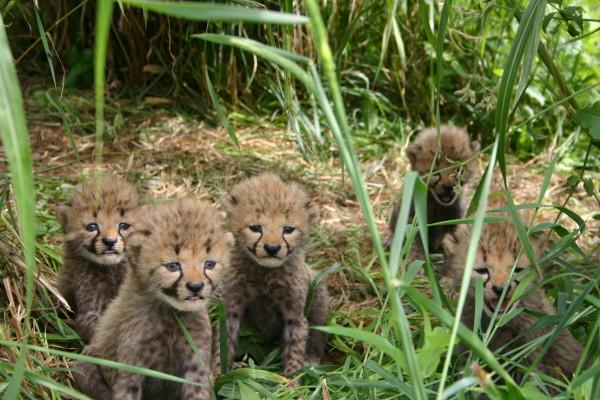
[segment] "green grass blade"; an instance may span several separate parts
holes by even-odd
[[[545,12],[545,3],[544,6],[538,9],[533,15],[533,19],[528,38],[525,44],[522,67],[514,103],[517,106],[530,81],[530,75],[534,60],[538,50],[539,39],[543,19]]]
[[[49,67],[54,85],[55,89],[57,87],[57,83],[55,74],[54,65],[50,48],[44,27],[41,19],[39,13],[37,4],[34,9],[36,20],[40,37]]]
[[[287,69],[295,75],[311,92],[314,91],[314,82],[306,72],[295,62],[295,58],[288,56],[293,54],[280,49],[265,45],[254,40],[242,38],[234,36],[213,34],[196,34],[191,36],[193,37],[215,43],[236,47],[260,56],[267,60]]]
[[[408,368],[408,373],[413,384],[414,395],[417,400],[426,399],[424,384],[421,378],[414,348],[412,344],[411,334],[402,305],[388,268],[379,233],[375,221],[374,215],[354,147],[348,124],[340,89],[333,55],[327,39],[327,32],[320,13],[319,5],[316,0],[305,0],[305,6],[310,19],[310,28],[317,51],[328,85],[329,92],[333,100],[334,115],[331,115],[331,106],[320,83],[318,75],[311,64],[310,68],[316,85],[316,96],[325,114],[336,139],[340,153],[353,183],[368,228],[374,243],[376,253],[380,262],[386,286],[390,295],[394,315],[392,319],[404,349]]]
[[[471,232],[471,236],[468,249],[464,272],[462,277],[460,291],[455,315],[452,330],[448,352],[445,360],[437,396],[438,400],[443,398],[443,394],[448,375],[452,353],[455,344],[461,317],[469,288],[478,245],[485,213],[486,206],[493,174],[493,168],[495,164],[499,145],[499,137],[497,137],[490,157],[489,164],[483,179],[481,192]]]
[[[71,359],[83,361],[110,368],[118,369],[128,372],[182,384],[187,384],[197,386],[202,386],[204,385],[180,377],[151,369],[122,363],[114,361],[81,354],[64,351],[46,347],[34,345],[29,345],[29,348],[34,351],[60,356]],[[0,340],[0,345],[16,347],[23,347],[22,343]]]
[[[187,343],[189,344],[200,365],[210,371],[210,360],[203,359],[203,356],[198,347],[196,342],[191,335],[189,331],[185,325],[181,320],[177,314],[174,314],[179,327],[185,338]]]
[[[314,293],[319,284],[328,276],[333,273],[337,272],[342,266],[340,262],[335,262],[333,265],[318,273],[311,281],[308,288],[307,296],[304,309],[304,315],[308,317],[309,314],[312,307],[314,297]]]
[[[94,78],[95,96],[96,118],[96,132],[95,136],[96,140],[96,162],[99,166],[102,162],[103,144],[103,136],[105,127],[104,112],[104,94],[106,59],[108,40],[110,30],[113,6],[113,1],[98,0],[96,12],[96,31],[94,57]]]
[[[205,70],[205,74],[206,82],[209,94],[214,107],[216,111],[218,117],[222,124],[225,128],[228,134],[237,148],[240,149],[240,145],[238,139],[232,126],[220,102],[217,94],[214,89],[207,70]]]
[[[57,391],[66,394],[70,398],[85,400],[91,400],[91,398],[65,385],[61,384],[46,376],[39,374],[35,374],[26,370],[25,375],[26,379],[33,383],[38,385],[43,386],[53,391]]]
[[[539,30],[541,26],[541,20],[545,12],[546,0],[531,0],[523,15],[509,53],[504,69],[498,92],[498,101],[496,111],[495,127],[500,145],[498,156],[499,166],[503,177],[510,214],[525,252],[536,268],[538,268],[535,252],[527,236],[527,232],[519,214],[516,209],[508,186],[506,174],[506,160],[505,156],[506,136],[508,129],[512,95],[517,76],[520,68],[522,75],[528,78],[539,43]],[[521,63],[524,57],[526,62]]]
[[[303,24],[309,20],[304,16],[273,11],[253,8],[220,4],[180,1],[130,0],[121,0],[121,3],[127,4],[166,15],[190,20],[201,21],[236,22],[245,22],[263,24]]]
[[[331,106],[326,96],[313,66],[311,70],[316,86],[316,96],[322,109],[326,115],[337,142],[340,153],[353,183],[368,228],[374,243],[376,253],[380,262],[386,285],[390,297],[394,315],[392,319],[404,351],[409,375],[413,384],[414,396],[417,400],[426,399],[424,384],[419,370],[408,322],[395,285],[387,265],[379,233],[375,221],[374,215],[353,144],[342,99],[333,55],[327,39],[327,32],[325,28],[317,1],[313,0],[306,0],[305,4],[310,20],[310,28],[323,70],[328,83],[329,92],[333,100],[334,110],[334,115],[331,115]]]
[[[406,232],[410,208],[413,200],[413,191],[415,183],[418,178],[418,174],[414,171],[410,171],[405,174],[402,190],[401,205],[396,224],[394,228],[393,237],[391,247],[391,252],[389,262],[390,275],[393,277],[397,276],[400,265],[400,258]]]
[[[350,328],[339,326],[329,326],[327,327],[315,327],[316,330],[322,331],[331,334],[350,337],[356,340],[367,343],[369,345],[376,348],[390,357],[404,370],[406,370],[407,366],[404,354],[394,345],[380,335],[360,329],[354,328]]]
[[[24,340],[15,369],[2,399],[15,399],[19,392],[25,367],[24,363],[27,356],[30,330],[30,313],[33,300],[33,279],[36,267],[35,262],[36,235],[35,226],[35,204],[31,152],[21,92],[3,20],[0,15],[0,135],[11,173],[10,177],[13,188],[22,240],[24,254],[27,267],[25,293],[26,301],[24,332]]]
[[[436,44],[436,87],[435,110],[436,126],[439,127],[440,123],[440,109],[441,87],[441,83],[443,71],[443,58],[445,35],[448,24],[448,22],[452,8],[452,0],[446,0],[443,5],[440,19]]]
[[[215,392],[220,387],[226,384],[226,383],[238,381],[243,379],[256,381],[257,380],[262,380],[273,383],[280,384],[288,382],[288,379],[275,373],[259,369],[247,368],[238,368],[225,374],[220,376],[217,380],[215,387]]]
[[[561,319],[553,331],[552,335],[549,338],[543,345],[535,359],[528,368],[526,375],[535,369],[542,359],[558,335],[565,327],[568,321],[579,309],[581,304],[586,296],[597,286],[597,282],[591,281],[586,286],[581,293],[571,304],[564,314],[561,314]]]
[[[511,100],[513,90],[521,63],[523,57],[526,49],[530,51],[537,51],[537,43],[539,43],[539,35],[533,32],[540,14],[544,15],[546,4],[546,0],[531,0],[522,18],[513,42],[506,62],[498,91],[498,97],[495,122],[496,135],[500,138],[500,146],[498,154],[499,166],[504,177],[506,174],[506,164],[505,153],[506,135],[508,128],[508,120],[511,107]],[[530,73],[522,68],[521,73],[527,75]],[[527,57],[533,57],[531,54]]]

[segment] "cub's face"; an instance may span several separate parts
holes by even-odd
[[[258,215],[253,218],[246,219],[246,224],[238,233],[237,237],[239,242],[253,259],[260,265],[269,268],[273,268],[280,267],[291,254],[298,248],[303,247],[308,231],[308,221],[304,221],[300,218],[286,217],[283,215]]]
[[[499,314],[507,312],[517,306],[518,301],[515,301],[511,306],[510,301],[515,288],[520,283],[520,279],[526,275],[525,270],[529,268],[530,264],[528,260],[525,256],[521,256],[516,261],[517,255],[511,252],[495,252],[492,254],[487,254],[479,247],[472,276],[473,280],[480,276],[483,281],[484,293],[484,310],[490,317],[497,310]],[[500,299],[504,290],[507,290],[501,304]],[[514,265],[514,271],[511,277],[512,270]]]
[[[157,246],[163,248],[156,248],[151,241],[147,241],[141,248],[138,264],[140,269],[145,276],[146,282],[158,298],[175,308],[182,311],[193,311],[203,307],[207,298],[213,293],[220,279],[224,266],[228,264],[230,247],[233,242],[233,237],[229,234],[212,242],[209,246],[202,248],[194,246],[179,248],[175,246],[171,247]]]
[[[116,208],[104,209],[102,207],[96,208],[77,209],[65,206],[57,210],[58,215],[65,234],[65,241],[69,247],[82,257],[98,265],[114,265],[120,263],[125,255],[125,239],[133,232],[135,223],[135,209]]]
[[[436,201],[443,206],[450,206],[457,200],[461,187],[470,181],[474,173],[474,166],[473,161],[467,162],[479,149],[479,145],[477,141],[470,142],[465,132],[452,130],[458,128],[448,128],[452,131],[441,131],[441,146],[439,154],[436,159],[437,140],[434,131],[424,131],[424,137],[418,137],[415,142],[407,146],[406,152],[413,170],[418,172],[422,176],[427,176],[435,159],[433,174],[428,181],[429,191]]]
[[[523,252],[519,253],[521,245],[511,221],[485,223],[484,225],[476,255],[474,267],[472,274],[473,286],[477,278],[481,278],[483,282],[484,294],[484,312],[490,317],[496,311],[500,314],[508,312],[518,305],[518,300],[511,303],[513,292],[522,279],[530,272],[531,264]],[[470,238],[470,234],[465,226],[459,226],[455,233],[447,235],[444,240],[444,247],[449,260],[449,265],[455,278],[459,280],[463,273]],[[534,242],[537,252],[541,253],[539,246]],[[505,291],[504,299],[500,302],[503,291]]]
[[[230,227],[235,236],[236,246],[251,257],[259,265],[268,268],[275,268],[280,267],[296,252],[302,251],[305,242],[309,236],[310,227],[312,223],[319,215],[318,206],[310,200],[302,187],[294,183],[285,183],[275,174],[263,174],[242,182],[234,187],[231,194],[226,198],[223,205],[227,212],[230,223]]]
[[[140,232],[132,236],[127,245],[133,273],[137,276],[145,291],[176,309],[183,311],[193,311],[204,307],[206,299],[212,294],[219,282],[224,267],[229,264],[229,256],[233,243],[232,233],[226,233],[221,229],[217,211],[202,202],[190,199],[183,199],[170,204],[157,207],[140,227]]]

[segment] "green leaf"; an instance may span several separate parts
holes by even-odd
[[[238,381],[238,385],[240,392],[240,399],[243,400],[260,400],[260,398],[258,394],[251,388],[247,385],[241,381]]]
[[[579,177],[575,175],[572,175],[568,177],[566,183],[567,187],[571,189],[575,188],[578,185],[579,181]]]
[[[577,114],[581,122],[581,126],[588,129],[594,141],[600,141],[600,101],[598,101],[591,106],[577,111]]]
[[[542,25],[542,30],[547,33],[548,33],[547,29],[549,25],[558,13],[556,12],[551,12],[545,16]],[[554,29],[551,30],[554,31]]]
[[[594,194],[594,186],[593,181],[591,178],[587,178],[583,180],[583,186],[588,196],[593,196]]]
[[[519,390],[513,379],[501,365],[498,361],[495,356],[479,338],[475,333],[459,322],[456,326],[458,336],[466,346],[472,350],[476,354],[493,370],[501,377],[505,380],[508,385]],[[414,287],[406,286],[401,284],[401,287],[405,290],[407,294],[414,302],[423,307],[434,315],[447,327],[452,327],[454,324],[454,316],[433,301],[422,294]]]
[[[248,22],[262,24],[305,24],[309,20],[304,16],[254,8],[227,5],[210,3],[201,3],[181,1],[133,0],[120,0],[123,3],[142,8],[146,10],[184,19],[199,21],[238,22]]]
[[[576,37],[582,34],[584,30],[583,23],[583,8],[579,6],[568,6],[561,10],[560,13],[566,21],[567,25],[567,31],[572,37]]]
[[[430,333],[425,336],[424,346],[417,350],[417,359],[419,364],[423,371],[423,377],[426,378],[430,377],[436,370],[441,360],[441,356],[447,349],[450,339],[450,332],[448,329],[441,327],[435,327]]]

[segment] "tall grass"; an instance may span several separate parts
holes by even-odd
[[[3,397],[7,399],[16,399],[24,372],[28,349],[31,322],[30,315],[33,299],[33,278],[36,270],[35,259],[35,218],[34,214],[35,202],[31,153],[22,97],[18,78],[14,67],[13,60],[3,20],[0,15],[0,135],[11,173],[10,177],[14,197],[17,208],[20,231],[20,237],[27,267],[25,288],[26,292],[24,326],[23,344],[9,384]]]
[[[150,12],[198,21],[292,25],[280,31],[283,41],[275,40],[271,31],[263,42],[245,37],[241,29],[236,35],[195,32],[189,35],[197,45],[203,43],[235,49],[261,59],[270,66],[269,71],[285,71],[283,106],[294,108],[293,117],[306,121],[308,113],[302,109],[307,104],[316,104],[314,124],[305,124],[307,130],[323,127],[330,135],[345,169],[340,172],[349,176],[374,248],[375,257],[385,286],[376,323],[366,328],[331,325],[321,329],[344,340],[363,342],[367,348],[362,361],[348,349],[345,364],[337,368],[313,368],[304,373],[316,382],[315,387],[283,392],[272,385],[286,381],[274,373],[254,368],[238,369],[224,374],[214,386],[222,396],[230,398],[318,398],[331,390],[336,398],[463,398],[481,390],[494,399],[544,398],[541,392],[555,383],[546,378],[538,378],[536,386],[516,383],[511,374],[512,363],[498,358],[486,345],[489,335],[482,339],[460,322],[470,283],[479,237],[484,221],[492,179],[497,160],[504,179],[509,211],[527,255],[536,260],[527,231],[511,196],[506,178],[508,139],[536,66],[536,55],[540,47],[541,28],[547,5],[545,0],[531,0],[522,15],[516,10],[505,10],[509,21],[516,12],[521,18],[506,58],[486,64],[489,69],[503,66],[495,109],[494,131],[487,139],[492,145],[485,174],[474,197],[472,218],[454,222],[474,224],[456,308],[449,309],[443,299],[427,253],[425,264],[406,265],[405,238],[414,238],[415,231],[408,218],[411,202],[415,208],[417,234],[427,243],[426,199],[427,187],[415,173],[405,174],[399,219],[388,257],[382,244],[357,149],[364,129],[347,110],[349,92],[343,68],[345,62],[344,47],[355,45],[348,37],[332,37],[331,30],[337,16],[323,9],[316,0],[307,0],[302,4],[307,16],[292,14],[292,2],[284,2],[285,13],[236,6],[181,2],[162,2],[146,0],[122,0],[121,3]],[[9,160],[28,270],[26,288],[28,313],[32,305],[35,242],[32,172],[20,92],[10,55],[1,58],[2,78],[1,96],[9,117],[0,120],[14,123],[2,126],[2,138]],[[448,32],[453,28],[453,2],[446,1],[438,18],[434,3],[420,2],[418,9],[421,32],[435,51],[435,62],[430,65],[434,84],[427,103],[433,106],[433,120],[438,127],[442,119],[440,107],[444,89],[445,50]],[[105,69],[114,2],[98,0],[96,9],[94,74],[96,97],[96,161],[101,162],[105,125]],[[598,354],[600,315],[596,272],[583,289],[577,291],[569,306],[559,318],[553,333],[542,341],[537,361],[544,355],[559,329],[569,326],[575,320],[590,320],[586,348],[591,356]],[[600,363],[592,358],[589,367],[582,358],[578,373],[565,390],[565,395],[592,400],[600,393]],[[25,370],[28,345],[26,328],[24,344],[19,346],[13,341],[3,341],[1,345],[20,348],[20,360],[11,372],[3,374],[12,378],[3,396],[9,399],[18,398],[23,375],[33,382],[41,377]],[[457,360],[454,349],[459,339],[472,356],[500,378],[487,384],[452,364]],[[393,34],[398,49],[399,65],[407,68],[405,41],[395,12],[407,16],[409,11],[395,0],[387,3],[386,35]],[[556,207],[577,222],[578,228],[571,233],[554,225],[536,228],[556,230],[561,237],[544,258],[555,260],[563,249],[576,246],[574,241],[586,225],[581,218],[564,207]],[[170,380],[181,379],[152,371],[44,347],[30,347],[39,352],[48,352]],[[201,74],[218,115],[234,143],[239,144],[210,78],[209,70],[205,66]],[[294,51],[295,28],[303,24],[315,54],[299,54]],[[410,283],[420,267],[427,270],[433,294],[430,299]],[[384,40],[374,67],[376,78],[385,63],[388,38]],[[554,161],[548,170],[536,207],[540,206],[554,168]],[[81,397],[52,380],[45,384],[60,393]],[[0,50],[9,51],[3,28],[0,32]],[[311,132],[316,143],[322,140],[317,132]],[[378,12],[364,5],[363,12]],[[516,349],[527,353],[534,349]],[[555,104],[567,101],[562,97]],[[413,320],[415,312],[420,322]]]

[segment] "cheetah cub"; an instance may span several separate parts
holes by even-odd
[[[477,277],[482,277],[484,284],[484,304],[481,322],[483,330],[487,329],[495,311],[499,316],[514,309],[517,305],[533,312],[546,315],[555,315],[556,311],[542,289],[526,290],[525,295],[511,304],[511,298],[519,282],[527,273],[537,273],[530,270],[529,261],[523,252],[518,256],[521,245],[512,221],[484,223],[479,243],[473,273],[473,281]],[[539,327],[535,325],[539,319],[524,310],[496,331],[489,344],[491,350],[507,350],[524,345],[551,331],[552,327],[547,326]],[[568,330],[564,329],[560,332],[539,364],[538,369],[549,376],[560,378],[562,374],[569,376],[574,372],[582,351],[580,343],[574,339]],[[470,237],[470,228],[462,224],[456,230],[445,237],[443,244],[447,258],[447,267],[445,271],[450,280],[460,283],[464,269]],[[474,289],[471,289],[463,313],[463,322],[470,327],[474,327],[474,312],[475,306]],[[533,244],[539,256],[544,251],[542,241],[534,239]],[[537,356],[537,350],[527,356],[526,363],[531,363]],[[503,300],[500,302],[503,290],[507,290]],[[512,279],[510,274],[514,264],[514,271]],[[531,286],[540,279],[535,278]]]
[[[223,267],[228,264],[229,254],[233,245],[233,235],[223,232],[218,212],[208,204],[192,199],[182,199],[152,210],[140,220],[138,230],[127,242],[130,264],[130,269],[119,293],[100,320],[97,333],[84,353],[107,359],[177,375],[201,385],[179,384],[86,363],[78,363],[75,368],[76,383],[82,392],[97,399],[210,399],[209,377],[210,371],[211,328],[206,303],[218,283]],[[185,326],[197,348],[197,354],[186,338],[178,320]]]
[[[312,274],[306,265],[304,245],[309,236],[310,226],[319,215],[318,206],[311,201],[303,188],[295,183],[285,183],[275,174],[266,173],[242,182],[235,186],[223,203],[235,238],[235,244],[230,268],[226,270],[222,295],[227,312],[227,321],[229,349],[228,360],[232,362],[240,331],[241,319],[245,317],[270,340],[281,340],[283,347],[284,374],[289,375],[304,365],[306,361],[319,362],[324,352],[326,337],[322,332],[309,330],[309,326],[325,325],[329,312],[328,293],[324,284],[316,287],[309,316],[305,317],[304,310]],[[216,361],[215,373],[220,370],[218,355]]]
[[[90,341],[95,331],[98,320],[111,300],[115,297],[125,274],[125,241],[132,231],[135,224],[135,214],[138,203],[137,193],[133,187],[116,176],[104,176],[100,178],[92,178],[75,187],[73,194],[68,205],[57,207],[56,212],[58,220],[62,227],[64,234],[63,265],[58,274],[58,285],[60,291],[75,311],[75,328],[86,343]]]
[[[480,148],[479,142],[470,140],[465,130],[452,125],[441,125],[440,130],[440,141],[441,147],[438,148],[435,126],[428,128],[419,133],[414,142],[407,146],[406,153],[411,165],[412,170],[423,176],[429,173],[435,158],[433,170],[434,174],[428,181],[427,213],[428,223],[433,223],[462,218],[465,212],[460,192],[460,188],[471,180],[475,172],[475,165],[473,160],[469,161]],[[454,225],[428,227],[428,236],[429,250],[433,252],[440,250],[442,241],[445,234],[454,230]],[[409,259],[423,259],[422,243],[417,235]],[[401,202],[397,202],[394,207],[389,225],[392,237],[396,226]],[[414,218],[414,210],[411,205],[409,221]],[[455,168],[454,163],[467,163]],[[435,157],[439,149],[439,155]]]

